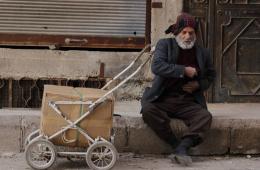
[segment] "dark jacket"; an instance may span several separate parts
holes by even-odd
[[[166,78],[184,78],[184,66],[176,64],[179,51],[179,46],[174,38],[169,38],[165,39],[162,39],[158,41],[155,52],[151,67],[152,71],[155,75],[151,89],[147,87],[143,95],[143,100],[150,102],[152,102],[158,99],[165,89],[166,86],[163,85]],[[195,100],[205,108],[207,108],[205,98],[203,94],[204,91],[209,88],[210,85],[213,81],[216,75],[215,68],[214,70],[212,59],[207,49],[201,47],[196,44],[195,46],[196,50],[196,56],[198,64],[200,69],[200,73],[198,79],[200,88],[193,93]]]

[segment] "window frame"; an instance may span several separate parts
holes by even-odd
[[[82,35],[83,36],[77,35],[57,35],[37,34],[33,34],[11,33],[0,33],[0,46],[38,46],[42,47],[47,46],[53,46],[69,48],[96,48],[100,48],[131,49],[136,49],[136,50],[144,48],[144,46],[150,43],[151,41],[151,0],[146,0],[146,14],[145,33],[145,37],[137,37],[133,36],[125,37],[118,37],[114,36],[112,37],[108,36],[88,35],[90,36]]]

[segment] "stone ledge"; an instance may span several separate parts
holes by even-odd
[[[146,125],[140,117],[123,117],[119,118],[114,118],[114,125],[116,129],[115,144],[119,152],[126,152],[124,151],[131,152],[141,153],[158,154],[165,154],[170,153],[174,150],[170,146],[157,137],[155,133]],[[230,145],[230,125],[228,121],[214,119],[211,129],[208,133],[204,143],[199,146],[192,149],[191,154],[194,155],[217,155],[224,154],[228,153]],[[187,130],[183,122],[176,120],[172,120],[171,125],[174,131],[179,138],[183,132]]]
[[[208,133],[204,143],[197,147],[192,149],[191,154],[194,155],[210,155],[233,154],[260,154],[260,147],[259,143],[260,139],[260,114],[257,114],[260,107],[260,104],[243,104],[248,107],[243,107],[234,105],[218,104],[220,105],[212,104],[209,108],[213,115],[213,121],[211,129]],[[115,145],[119,152],[127,152],[146,153],[159,154],[172,152],[172,148],[157,137],[153,131],[143,122],[141,115],[137,113],[140,106],[128,104],[118,103],[115,107],[116,112],[124,116],[114,118],[114,125],[116,133],[115,140]],[[39,127],[40,117],[40,110],[18,109],[11,110],[7,109],[0,109],[0,133],[1,143],[0,152],[7,151],[23,151],[23,142],[28,134]],[[186,129],[185,125],[180,120],[173,120],[171,124],[178,137],[181,136]],[[131,113],[126,111],[126,106],[131,109]]]

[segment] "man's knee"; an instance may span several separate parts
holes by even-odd
[[[168,124],[170,122],[170,118],[164,113],[159,109],[152,103],[147,103],[144,105],[142,105],[142,109],[141,111],[143,120],[145,120],[143,121],[149,125],[154,125],[158,126],[160,124],[166,124],[164,123]]]
[[[208,111],[203,109],[200,114],[200,118],[197,120],[201,121],[199,122],[204,130],[205,131],[206,131],[211,127],[212,119],[212,114]]]
[[[144,114],[153,112],[153,111],[157,109],[155,108],[154,104],[147,102],[142,102],[141,107],[142,105],[141,113]]]
[[[161,114],[156,114],[156,113],[149,110],[146,110],[142,113],[142,117],[145,123],[147,123],[149,125],[158,126],[160,124],[169,123],[169,120],[166,119],[161,116],[159,115]]]
[[[150,120],[153,119],[154,116],[152,115],[154,114],[153,111],[153,105],[149,103],[145,103],[141,105],[143,106],[142,107],[141,111],[142,117],[144,121],[144,122],[149,124]]]
[[[206,122],[209,124],[211,124],[212,120],[212,115],[209,111],[205,110],[203,116],[203,118],[205,121]]]

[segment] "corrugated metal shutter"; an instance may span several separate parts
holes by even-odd
[[[34,34],[59,35],[90,35],[101,36],[140,37],[145,37],[146,9],[146,0],[0,0],[0,33]]]

